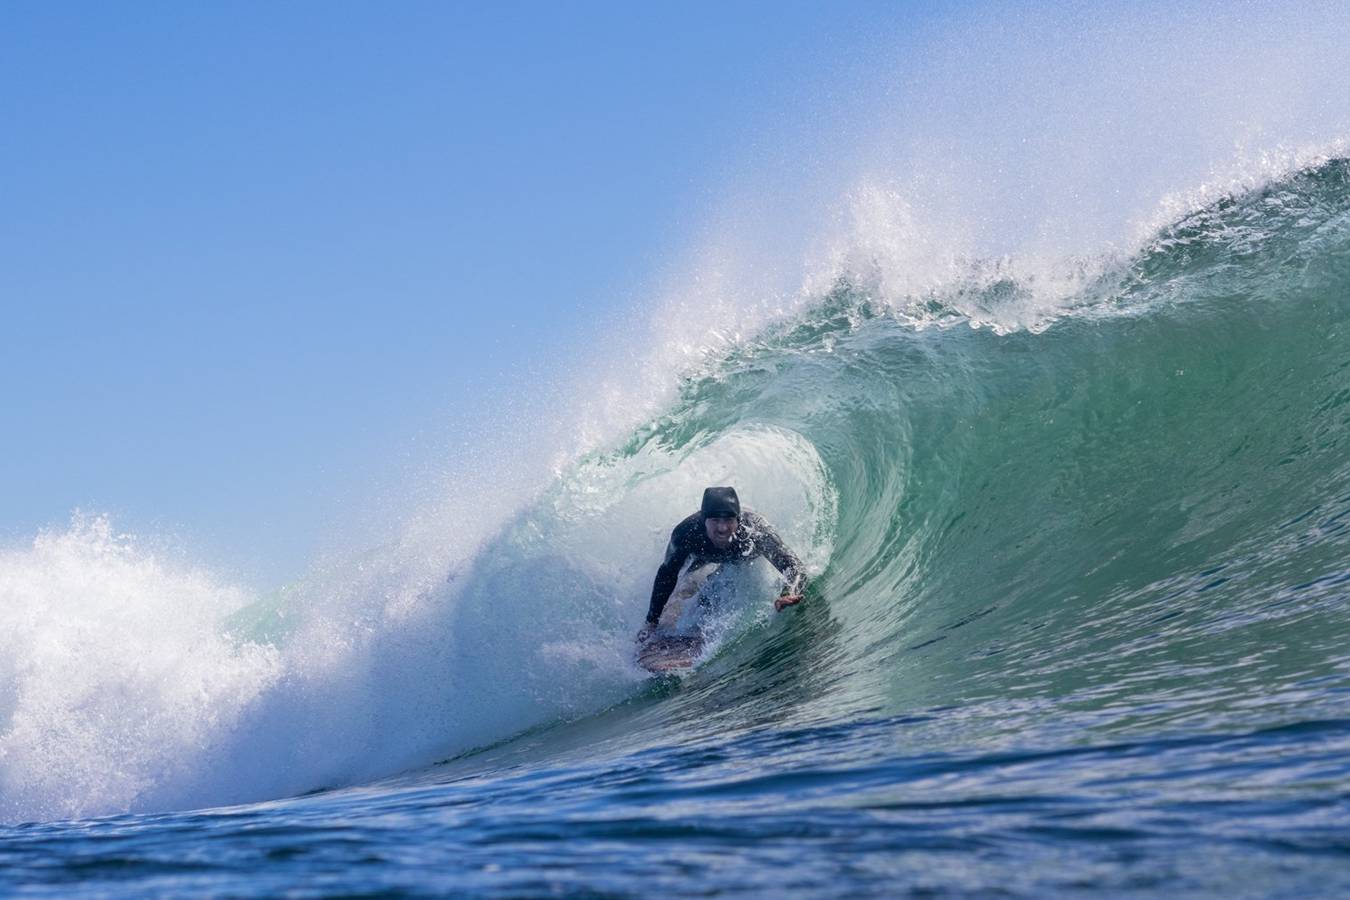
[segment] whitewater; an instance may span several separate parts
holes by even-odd
[[[1115,239],[1061,241],[1042,224],[1021,252],[986,253],[991,234],[957,235],[965,192],[947,193],[948,180],[860,180],[793,288],[737,303],[706,332],[681,331],[690,309],[747,291],[714,277],[652,317],[639,375],[580,399],[548,441],[559,448],[544,476],[474,473],[471,489],[418,511],[384,544],[320,563],[280,591],[259,597],[90,513],[0,555],[0,886],[29,894],[490,894],[1000,894],[1336,895],[1350,886],[1350,152],[1337,132],[1316,142],[1231,153],[1185,190],[1160,196]],[[669,531],[710,484],[732,484],[805,560],[813,586],[800,608],[773,614],[774,573],[752,567],[699,666],[686,677],[653,679],[632,664],[633,641]],[[1003,218],[1020,220],[1026,197],[1004,200]]]

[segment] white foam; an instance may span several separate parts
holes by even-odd
[[[248,601],[242,592],[213,582],[206,574],[160,561],[112,531],[106,519],[78,517],[68,532],[40,534],[28,551],[0,553],[0,686],[0,816],[6,820],[51,818],[129,809],[146,790],[187,777],[204,745],[237,723],[246,708],[275,683],[281,668],[276,650],[254,645],[236,646],[221,630],[222,617]]]

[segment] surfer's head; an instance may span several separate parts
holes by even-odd
[[[709,487],[704,492],[701,507],[701,512],[705,521],[705,531],[710,541],[719,549],[723,549],[730,545],[733,536],[739,526],[740,504],[735,489],[731,487]]]

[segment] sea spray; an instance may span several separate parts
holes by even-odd
[[[68,530],[43,532],[29,549],[0,554],[0,794],[0,814],[8,821],[72,817],[136,807],[147,792],[166,798],[190,791],[204,752],[219,734],[234,728],[251,704],[276,684],[282,665],[277,648],[232,642],[222,628],[222,618],[251,600],[243,591],[214,581],[205,573],[178,566],[138,547],[134,539],[114,532],[107,518],[78,516]]]

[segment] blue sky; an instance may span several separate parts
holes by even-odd
[[[1264,152],[1350,137],[1350,105],[1341,74],[1350,31],[1345,3],[1044,4],[1018,3],[463,4],[447,2],[3,3],[0,17],[0,543],[24,545],[42,528],[64,528],[73,510],[109,514],[116,528],[158,538],[241,582],[265,588],[295,578],[324,547],[343,549],[369,519],[370,541],[398,517],[402,497],[456,478],[461,457],[520,453],[521,427],[617,333],[653,306],[686,258],[719,241],[759,291],[761,273],[800,281],[800,239],[861,176],[880,174],[876,196],[916,200],[914,230],[891,233],[885,214],[859,246],[908,258],[968,238],[977,255],[1043,251],[1053,257],[1123,245],[1168,194],[1264,168]]]
[[[120,528],[174,536],[248,582],[275,583],[301,571],[317,537],[415,457],[424,466],[460,434],[489,435],[499,403],[578,359],[609,317],[641,303],[648,279],[694,231],[750,145],[808,108],[882,27],[903,32],[909,11],[859,5],[845,10],[814,4],[576,4],[332,3],[17,3],[0,8],[0,379],[5,395],[0,473],[0,539],[22,544],[43,527],[63,527],[74,508],[109,513]]]

